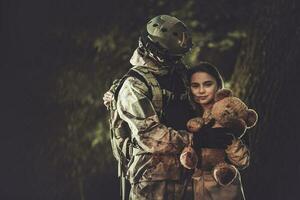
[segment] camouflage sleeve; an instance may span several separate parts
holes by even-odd
[[[122,79],[115,79],[113,82],[113,83],[108,91],[113,92],[111,93],[115,94],[115,92],[117,88],[117,87]]]
[[[148,153],[180,153],[183,147],[189,144],[191,140],[191,134],[185,131],[177,131],[165,126],[166,125],[161,124],[150,99],[147,97],[148,91],[147,85],[138,79],[133,77],[128,77],[125,81],[118,95],[117,107],[120,117],[128,123],[132,133],[132,137],[142,151]]]
[[[225,149],[228,158],[230,162],[240,169],[244,169],[249,166],[250,160],[250,153],[248,149],[244,143],[239,139],[234,139],[232,142],[232,144],[228,146],[226,150]]]

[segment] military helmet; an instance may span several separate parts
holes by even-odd
[[[164,58],[167,57],[181,57],[191,49],[192,45],[192,41],[191,34],[187,27],[183,22],[176,18],[168,15],[160,15],[155,17],[148,22],[145,30],[141,37],[142,42],[146,49],[150,50],[152,53]]]

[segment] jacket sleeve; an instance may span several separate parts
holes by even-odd
[[[113,83],[109,89],[108,91],[109,91],[114,94],[115,94],[117,87],[121,81],[121,79],[115,79],[113,82]]]
[[[188,145],[191,140],[191,134],[185,131],[177,131],[165,126],[166,125],[161,124],[150,99],[147,96],[149,93],[147,86],[143,82],[138,79],[134,77],[130,77],[125,80],[119,92],[117,100],[117,106],[118,112],[121,118],[127,122],[131,130],[132,134],[132,139],[139,147],[143,152],[150,153],[180,153],[184,146]]]
[[[249,166],[250,160],[250,153],[248,149],[244,143],[239,139],[233,139],[232,144],[227,146],[227,148],[225,151],[230,162],[234,165],[240,169],[244,169]]]

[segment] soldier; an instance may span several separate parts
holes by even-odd
[[[179,155],[184,147],[190,144],[191,138],[191,134],[185,131],[176,131],[186,129],[186,122],[193,116],[189,116],[188,105],[183,99],[187,96],[186,92],[187,90],[186,67],[182,62],[182,57],[191,49],[192,45],[191,35],[185,24],[177,18],[166,15],[160,15],[150,20],[147,24],[139,39],[139,46],[134,52],[130,62],[134,67],[111,89],[112,93],[107,93],[103,99],[106,104],[114,93],[115,96],[117,116],[127,124],[130,129],[130,147],[132,147],[132,155],[129,162],[126,167],[126,174],[131,184],[130,199],[181,199],[184,189],[184,185],[182,180],[183,170],[179,161]],[[116,127],[118,128],[123,123],[119,122]],[[120,143],[124,146],[124,142]]]

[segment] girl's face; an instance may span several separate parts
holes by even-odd
[[[218,89],[216,79],[212,76],[209,74],[205,72],[197,72],[193,74],[191,78],[191,91],[194,100],[197,104],[204,105],[208,104],[213,103],[214,97],[217,90]]]

